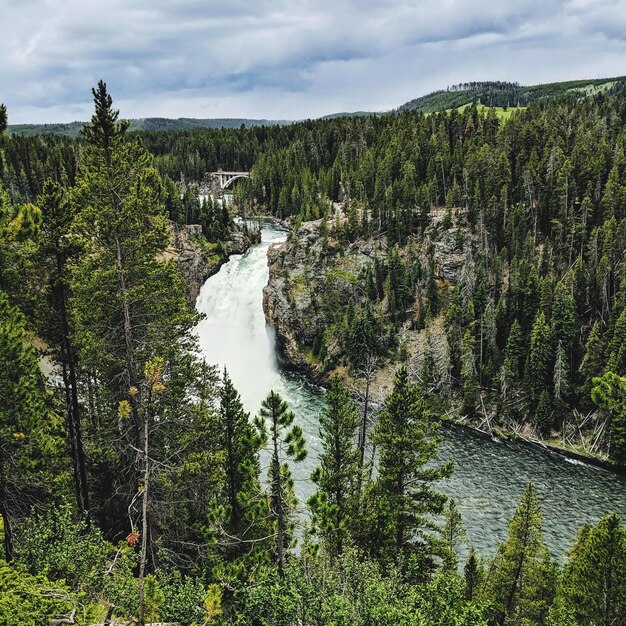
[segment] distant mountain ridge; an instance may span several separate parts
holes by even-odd
[[[619,77],[579,80],[524,86],[514,82],[498,81],[478,81],[454,85],[444,90],[438,90],[407,102],[387,113],[415,110],[426,113],[459,108],[473,103],[491,107],[519,107],[542,101],[568,98],[579,99],[602,93],[609,94],[616,93],[626,87],[626,76]],[[242,125],[251,126],[285,125],[295,122],[291,120],[281,120],[238,118],[210,118],[206,119],[149,117],[131,120],[130,130],[136,131],[192,130],[202,128],[238,128]],[[70,123],[8,125],[9,134],[27,136],[42,134],[54,134],[78,137],[81,128],[86,122],[75,121]],[[384,112],[356,111],[358,112],[341,112],[322,116],[320,119],[330,119],[384,114]]]
[[[291,123],[287,120],[274,120],[239,118],[211,118],[207,119],[185,118],[167,118],[153,117],[149,118],[130,119],[130,131],[139,131],[182,130],[191,130],[201,128],[238,128],[242,126],[280,125]],[[9,125],[8,130],[10,134],[25,136],[44,134],[57,134],[78,137],[81,129],[87,122],[75,121],[70,123],[30,124]]]

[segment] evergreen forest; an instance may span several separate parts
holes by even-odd
[[[138,131],[120,117],[104,82],[93,89],[94,115],[76,136],[7,134],[9,110],[0,109],[0,626],[163,624],[186,626],[626,626],[626,526],[616,513],[579,528],[565,554],[551,554],[544,538],[542,505],[534,483],[528,484],[508,521],[505,538],[492,554],[481,554],[470,545],[458,505],[439,488],[455,466],[438,458],[444,419],[553,445],[624,472],[626,461],[626,92],[616,88],[581,99],[557,97],[533,101],[504,118],[490,107],[343,117],[271,126]],[[293,474],[310,449],[296,409],[272,389],[253,415],[247,412],[228,372],[203,361],[193,329],[201,318],[188,297],[186,281],[168,252],[175,229],[200,224],[202,249],[221,250],[237,230],[234,211],[243,217],[272,215],[289,229],[287,249],[300,249],[302,233],[318,232],[319,252],[302,256],[302,280],[292,290],[306,292],[308,270],[349,286],[313,290],[315,314],[297,345],[326,389],[319,419],[319,461],[311,477],[315,493],[306,501],[298,501]],[[235,186],[231,207],[198,196],[206,174],[220,169],[251,172]],[[390,391],[373,413],[353,391],[354,381],[371,381],[370,372],[386,368],[393,373]],[[338,260],[373,246],[378,251],[355,273],[336,270]],[[410,358],[406,336],[421,338],[419,358]],[[462,258],[458,271],[446,271],[445,254]]]

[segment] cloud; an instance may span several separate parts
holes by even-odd
[[[124,117],[163,116],[301,118],[342,110],[391,108],[428,91],[457,82],[479,79],[517,80],[528,83],[592,76],[623,74],[626,49],[626,0],[513,0],[497,3],[490,0],[255,0],[176,0],[0,0],[0,100],[7,104],[11,121],[67,121],[90,116],[90,88],[101,78],[105,79]]]

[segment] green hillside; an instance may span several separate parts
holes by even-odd
[[[492,107],[519,107],[542,101],[569,98],[579,99],[599,93],[611,94],[621,90],[626,84],[626,77],[622,77],[569,81],[527,86],[523,86],[516,83],[496,81],[463,83],[419,97],[400,106],[397,111],[418,110],[425,113],[458,108],[471,103],[478,103]]]

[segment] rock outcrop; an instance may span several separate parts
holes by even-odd
[[[229,239],[224,242],[212,243],[206,240],[203,234],[201,225],[188,225],[182,226],[171,224],[170,229],[170,244],[163,253],[161,257],[174,259],[180,272],[187,282],[187,295],[190,302],[194,303],[204,282],[218,271],[222,264],[226,262],[231,254],[243,254],[249,246],[260,241],[260,235],[258,231],[243,230],[237,226],[232,231]]]
[[[349,242],[336,240],[332,231],[326,232],[321,220],[303,223],[287,242],[271,246],[268,253],[269,281],[264,290],[264,309],[267,321],[275,328],[280,356],[286,365],[316,378],[321,374],[321,364],[313,357],[313,346],[332,315],[328,308],[346,307],[352,301],[365,299],[362,273],[375,259],[384,260],[388,253],[386,237],[380,236]],[[403,255],[420,257],[425,266],[432,257],[437,277],[446,284],[459,281],[466,256],[466,247],[470,239],[465,229],[458,227],[444,228],[441,223],[436,223],[427,229],[424,235],[411,241],[402,251]],[[326,347],[331,358],[341,358],[340,348],[330,343]]]
[[[382,240],[372,239],[351,244],[341,244],[331,236],[324,236],[321,220],[303,223],[293,237],[285,243],[272,245],[268,252],[270,278],[264,292],[264,309],[267,321],[275,328],[280,356],[285,365],[304,372],[316,379],[320,374],[320,364],[312,357],[312,348],[328,317],[328,307],[329,295],[336,306],[344,306],[357,294],[360,272],[377,256],[382,259],[386,253],[386,246]]]

